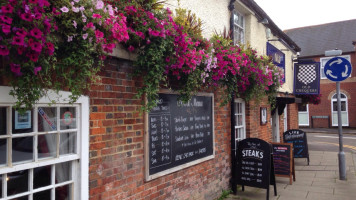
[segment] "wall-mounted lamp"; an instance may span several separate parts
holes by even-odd
[[[258,21],[260,23],[264,24],[265,25],[269,24],[269,23],[268,19],[264,18],[263,19]]]

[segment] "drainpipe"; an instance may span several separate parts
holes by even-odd
[[[235,94],[236,93],[232,92],[231,97],[231,104],[230,102],[231,113],[230,117],[231,123],[231,176],[232,176],[230,181],[232,190],[235,195],[237,194],[237,181],[236,183],[237,177],[237,149],[235,141],[236,141],[235,134],[235,121],[236,123],[235,116],[235,112],[234,114],[235,108],[235,101],[234,103],[235,98]],[[228,8],[230,12],[231,16],[230,17],[230,24],[231,38],[233,42],[234,40],[233,28],[234,26],[234,17],[233,12],[235,8],[234,4],[236,0],[231,0],[229,5]]]

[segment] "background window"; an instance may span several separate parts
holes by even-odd
[[[345,94],[341,93],[340,94],[341,106],[341,110],[342,126],[347,126],[349,125],[348,118],[348,106],[347,97]],[[332,110],[332,126],[338,126],[338,120],[337,103],[337,94],[334,94],[332,98],[331,104]]]
[[[234,17],[234,29],[233,27],[234,33],[234,44],[236,45],[240,43],[243,44],[245,39],[244,33],[245,29],[245,21],[244,16],[236,11],[235,10],[233,15]]]

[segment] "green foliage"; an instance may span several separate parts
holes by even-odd
[[[202,38],[202,26],[203,24],[201,19],[196,16],[191,10],[184,9],[179,7],[174,11],[176,12],[175,15],[174,19],[175,23],[181,25],[183,28],[184,33],[187,33],[189,36],[197,38]]]
[[[222,194],[221,195],[217,200],[223,200],[229,196],[230,193],[231,195],[232,191],[230,190],[222,190]]]

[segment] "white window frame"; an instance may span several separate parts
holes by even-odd
[[[332,59],[330,58],[335,58],[333,57],[324,57],[320,58],[320,78],[323,79],[327,79],[327,78],[323,72],[324,72],[324,67],[328,60]],[[351,64],[351,59],[350,55],[341,55],[337,57],[341,57],[347,59]],[[351,75],[350,76],[351,78]]]
[[[52,179],[52,184],[41,189],[33,189],[31,185],[33,178],[33,169],[39,167],[52,165],[68,161],[77,160],[77,162],[73,162],[72,169],[71,167],[72,180],[62,183],[65,185],[70,182],[76,183],[72,188],[73,199],[89,199],[89,98],[84,96],[80,97],[73,105],[68,104],[70,92],[59,92],[59,95],[49,90],[48,97],[41,98],[34,108],[35,110],[39,107],[48,107],[52,100],[55,99],[59,104],[52,105],[51,107],[65,106],[72,107],[78,107],[76,114],[76,118],[81,120],[77,122],[77,129],[70,129],[75,131],[78,133],[76,139],[76,154],[70,154],[56,158],[38,159],[35,155],[35,161],[23,163],[11,166],[0,166],[0,175],[23,170],[29,170],[29,189],[27,192],[12,196],[11,198],[25,194],[31,197],[33,193],[52,188],[54,182]],[[11,114],[12,107],[16,101],[13,96],[8,95],[11,89],[10,87],[0,86],[0,107],[7,107],[7,118],[11,119],[12,112]],[[36,134],[37,128],[36,112],[32,112],[34,133],[28,133],[28,136]],[[12,126],[11,120],[7,120],[7,128],[9,131]],[[9,198],[0,196],[0,200],[6,200]],[[34,139],[34,148],[36,148],[37,139]],[[5,176],[1,176],[3,179],[3,183],[6,179]],[[2,137],[12,137],[10,136],[6,136],[2,135]],[[6,188],[2,188],[4,193]],[[53,173],[54,167],[51,167]],[[52,191],[52,197],[55,195]]]
[[[299,111],[298,109],[298,122],[299,126],[309,126],[310,125],[309,114],[309,104],[307,104],[306,107],[306,111]],[[307,124],[301,124],[299,118],[299,114],[306,114],[307,116]]]
[[[232,33],[234,36],[234,41],[233,41],[235,45],[238,45],[239,43],[244,44],[245,42],[245,26],[246,28],[245,21],[245,15],[240,12],[239,12],[235,10],[233,13],[233,19],[234,17],[233,22],[233,33]],[[236,37],[235,39],[235,34],[234,34],[236,29],[242,32],[243,36],[242,37],[238,42]],[[242,27],[240,24],[236,23],[235,22],[235,17],[241,18],[242,16]]]
[[[343,120],[343,122],[342,126],[349,126],[349,122],[348,107],[348,102],[347,95],[341,92],[340,93],[340,97],[341,97],[340,99],[341,101],[345,101],[345,103],[346,111],[341,111],[341,115],[346,114],[347,122],[346,124]],[[334,111],[333,106],[334,102],[338,103],[337,102],[337,98],[333,98],[338,94],[336,93],[332,96],[331,101],[331,114],[332,122],[332,126],[338,126],[338,123],[334,122],[334,117],[332,116],[336,115],[337,117],[338,112],[336,111]],[[341,96],[343,95],[347,98],[342,98]],[[336,109],[337,111],[337,108]]]
[[[237,122],[235,125],[235,129],[234,133],[235,133],[235,144],[237,147],[237,143],[242,140],[245,139],[246,139],[246,124],[245,120],[246,118],[245,105],[245,101],[243,99],[240,98],[236,99],[235,98],[234,104],[235,102],[235,109],[234,113],[236,122],[237,118],[238,115],[242,116],[242,125],[237,125]],[[236,113],[237,106],[236,104],[241,104],[241,113]],[[243,131],[243,133],[241,137],[239,139],[237,132],[238,129],[242,129]]]

